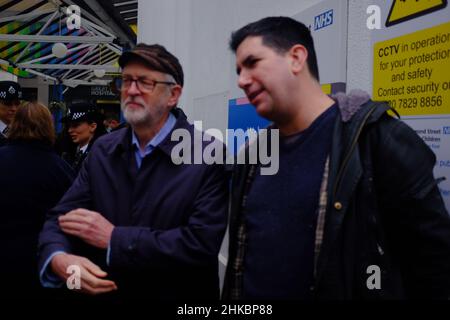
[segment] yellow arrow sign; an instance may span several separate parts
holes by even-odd
[[[388,17],[386,21],[386,27],[388,27],[405,21],[410,20],[415,18],[441,9],[447,7],[447,0],[393,0],[393,1]]]

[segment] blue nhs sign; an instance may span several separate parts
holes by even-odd
[[[314,30],[316,30],[329,26],[333,24],[333,10],[329,10],[329,11],[323,13],[319,15],[314,18]]]

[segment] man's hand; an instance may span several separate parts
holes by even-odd
[[[80,238],[89,244],[102,249],[107,249],[114,227],[111,223],[98,212],[88,210],[79,208],[81,209],[73,210],[64,215],[63,215],[58,218],[61,229],[66,233]]]
[[[112,291],[117,289],[116,284],[112,281],[104,279],[108,274],[102,270],[96,265],[86,258],[79,256],[62,253],[54,256],[51,261],[51,267],[53,272],[58,276],[66,281],[71,274],[67,272],[67,268],[72,265],[79,266],[81,273],[81,292],[92,295],[95,295]]]

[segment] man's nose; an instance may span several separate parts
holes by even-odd
[[[240,88],[245,90],[246,88],[250,86],[251,82],[251,78],[249,74],[243,70],[242,70],[239,75],[238,80],[238,85]]]
[[[127,91],[126,91],[128,95],[133,95],[131,96],[138,95],[141,93],[137,86],[137,82],[136,81],[132,81],[130,86]]]

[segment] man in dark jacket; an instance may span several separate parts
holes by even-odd
[[[224,299],[365,299],[448,298],[450,291],[450,220],[433,175],[435,156],[411,128],[386,113],[390,106],[371,101],[366,93],[356,91],[347,96],[340,94],[335,97],[326,96],[321,90],[313,40],[307,26],[290,18],[269,17],[250,24],[236,31],[232,36],[230,47],[236,54],[238,83],[260,115],[274,122],[270,130],[279,130],[280,137],[278,173],[271,176],[261,175],[262,165],[237,165],[233,174],[231,204],[229,257],[223,293]],[[256,143],[267,143],[261,138]]]
[[[121,92],[122,110],[130,126],[113,132],[98,139],[87,157],[75,182],[60,202],[51,212],[51,218],[46,222],[40,237],[40,255],[41,281],[45,286],[61,285],[62,280],[68,280],[69,287],[77,288],[77,282],[67,273],[68,267],[75,265],[81,269],[81,291],[91,294],[109,293],[111,297],[154,299],[215,299],[219,298],[218,253],[226,226],[227,182],[223,166],[199,164],[194,165],[186,164],[176,165],[172,159],[172,150],[177,142],[171,140],[172,131],[178,129],[193,134],[194,130],[181,110],[176,107],[183,85],[183,72],[178,60],[162,46],[141,44],[120,56],[119,63],[123,70],[119,88]]]

